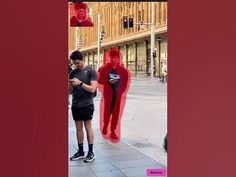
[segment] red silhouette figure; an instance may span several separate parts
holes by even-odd
[[[122,62],[122,56],[118,48],[110,48],[109,51],[104,54],[104,65],[99,68],[98,73],[99,77],[98,78],[98,87],[102,94],[100,106],[100,130],[104,138],[109,140],[112,142],[116,143],[120,141],[121,129],[121,120],[126,100],[126,96],[130,83],[130,73],[124,66]]]
[[[74,15],[71,17],[70,22],[70,26],[75,27],[89,27],[93,26],[93,24],[90,17],[89,16],[88,7],[86,3],[78,2],[76,3],[74,3],[72,7],[74,7]],[[71,10],[73,11],[72,8]]]

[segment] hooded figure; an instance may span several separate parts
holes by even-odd
[[[99,68],[98,72],[99,76],[98,81],[98,87],[102,95],[100,106],[100,128],[101,132],[104,137],[112,142],[116,143],[120,141],[120,123],[124,108],[126,100],[126,96],[130,83],[130,72],[126,69],[122,63],[122,56],[118,48],[110,48],[104,55],[104,65]]]
[[[71,8],[71,11],[75,13],[74,14],[71,18],[70,21],[70,26],[75,27],[89,27],[93,26],[93,24],[90,17],[89,18],[89,13],[87,4],[86,3],[78,2],[72,4],[72,8],[74,8],[74,12]]]

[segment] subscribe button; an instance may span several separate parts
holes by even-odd
[[[149,176],[166,176],[166,169],[157,169],[153,168],[155,169],[147,169],[146,173],[148,177]]]

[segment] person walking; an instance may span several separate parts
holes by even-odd
[[[84,57],[82,53],[78,51],[74,51],[70,56],[70,58],[73,62],[76,67],[69,75],[69,93],[72,93],[72,107],[71,107],[73,119],[74,119],[76,127],[76,131],[78,146],[78,151],[69,159],[73,161],[84,158],[84,151],[83,146],[84,138],[83,127],[85,127],[86,132],[87,136],[88,148],[88,153],[83,162],[92,162],[95,158],[93,150],[94,133],[92,127],[92,121],[94,110],[94,101],[93,103],[94,93],[97,88],[97,78],[98,80],[97,72],[91,67],[86,65],[85,62]]]
[[[100,105],[100,129],[102,134],[104,138],[109,140],[114,143],[120,142],[120,128],[121,130],[120,124],[125,104],[127,92],[129,88],[130,82],[130,73],[123,65],[122,60],[122,56],[118,48],[111,48],[104,54],[104,65],[101,67],[99,69],[98,87],[102,94]],[[110,122],[110,127],[109,125]]]
[[[72,60],[68,59],[68,75],[73,71],[72,64],[71,65],[71,61]]]

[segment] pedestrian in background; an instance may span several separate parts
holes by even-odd
[[[70,59],[68,59],[68,76],[69,78],[69,74],[73,71],[72,64]],[[70,107],[70,96],[68,96],[68,104]]]
[[[73,70],[72,64],[70,59],[68,59],[68,76]]]
[[[167,64],[163,62],[162,62],[161,66],[162,64],[161,71],[161,81],[164,82],[162,83],[167,82]]]
[[[163,147],[167,153],[167,133],[166,136],[165,135],[164,139]]]
[[[72,59],[73,63],[76,67],[69,75],[69,92],[72,93],[73,98],[72,101],[72,107],[71,107],[73,118],[75,122],[76,127],[76,131],[78,146],[78,150],[69,160],[76,160],[84,158],[84,151],[83,146],[84,138],[83,127],[85,127],[86,132],[87,136],[88,148],[88,153],[83,162],[90,162],[95,159],[93,151],[93,147],[94,135],[92,127],[92,121],[94,110],[94,104],[93,100],[95,91],[97,87],[97,72],[92,68],[86,65],[85,62],[84,57],[82,53],[78,51],[74,51],[70,57]]]

